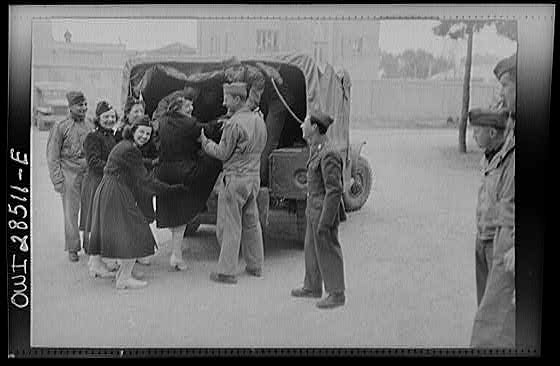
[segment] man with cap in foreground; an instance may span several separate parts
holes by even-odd
[[[342,173],[343,165],[343,160],[335,146],[331,144],[326,134],[329,127],[333,122],[332,118],[320,112],[314,112],[304,120],[301,127],[304,139],[308,142],[310,149],[310,155],[307,165],[307,203],[306,210],[307,224],[304,247],[305,259],[305,274],[303,287],[292,290],[291,294],[295,297],[321,298],[322,294],[323,282],[328,296],[315,304],[320,308],[332,308],[344,305],[345,301],[345,290],[343,260],[342,252],[338,238],[338,228],[340,220],[339,207],[343,191]]]
[[[515,140],[516,101],[516,86],[517,62],[516,53],[508,58],[504,59],[497,64],[494,70],[494,74],[499,81],[501,86],[500,91],[500,95],[502,102],[502,108],[508,111],[508,122],[506,128],[506,141],[505,146],[516,143],[509,140]],[[515,274],[515,245],[505,254],[506,269]],[[507,214],[513,226],[515,210],[515,205],[511,206],[512,211]],[[513,228],[512,236],[515,243],[515,227]],[[513,301],[515,302],[515,289]]]
[[[247,85],[243,83],[232,83],[223,85],[224,99],[223,103],[231,117],[224,125],[222,136],[219,145],[206,137],[202,128],[200,137],[202,148],[207,154],[224,162],[223,169],[222,187],[218,195],[217,222],[216,236],[221,247],[217,271],[211,273],[210,277],[213,281],[232,284],[237,282],[236,276],[240,244],[246,265],[246,273],[257,277],[261,277],[264,261],[264,253],[262,232],[257,204],[257,198],[260,186],[260,158],[267,139],[265,124],[260,114],[252,112],[246,101],[247,97]]]
[[[79,261],[78,254],[81,248],[80,235],[78,222],[80,207],[82,181],[87,168],[87,164],[83,144],[86,136],[93,129],[85,120],[87,109],[87,102],[82,92],[78,91],[71,91],[66,94],[69,106],[69,117],[54,124],[48,138],[46,154],[50,178],[54,186],[54,190],[61,195],[63,205],[65,232],[65,249],[69,254],[70,261],[75,262]]]
[[[503,110],[496,111],[490,110],[474,109],[469,112],[469,119],[473,129],[473,136],[479,147],[485,151],[481,163],[482,182],[478,195],[477,213],[476,268],[478,309],[475,317],[471,341],[471,347],[515,347],[515,305],[513,301],[515,284],[514,275],[506,266],[505,255],[514,245],[513,233],[514,227],[513,219],[515,190],[515,141],[511,138],[506,140],[506,131],[508,112]]]

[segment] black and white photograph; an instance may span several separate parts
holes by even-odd
[[[518,76],[530,52],[542,47],[542,64],[552,67],[554,5],[535,6],[532,20],[516,16],[526,10],[521,6],[386,5],[324,6],[294,5],[136,5],[30,6],[30,57],[27,61],[25,117],[29,151],[6,150],[15,182],[8,191],[8,246],[24,260],[8,252],[9,306],[29,312],[28,347],[47,350],[65,349],[120,350],[142,349],[183,350],[186,357],[192,349],[425,349],[470,350],[472,355],[493,349],[511,356],[521,349],[528,355],[540,355],[542,265],[525,270],[533,262],[519,264],[520,250],[532,244],[542,255],[543,235],[524,232],[516,215],[516,135],[529,124]],[[550,99],[550,69],[537,88]],[[543,23],[540,42],[528,42],[538,21]],[[28,172],[29,189],[16,185],[23,171]],[[530,223],[545,232],[542,211]],[[548,110],[541,124],[548,139]],[[523,292],[529,282],[538,296]],[[522,155],[518,170],[531,163]],[[10,63],[10,79],[19,66]],[[16,117],[9,113],[8,130]]]

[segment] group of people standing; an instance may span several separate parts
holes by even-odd
[[[235,284],[240,247],[246,264],[245,270],[250,276],[262,277],[264,262],[263,237],[257,202],[264,170],[262,166],[263,152],[270,151],[278,144],[278,131],[272,132],[276,137],[270,142],[268,132],[279,127],[268,126],[286,113],[278,107],[270,108],[266,123],[258,107],[265,81],[254,76],[254,85],[234,80],[248,74],[244,66],[234,61],[223,85],[223,104],[227,109],[226,119],[202,124],[192,116],[193,100],[200,91],[189,87],[163,98],[156,111],[157,119],[152,121],[146,114],[144,102],[133,98],[128,99],[120,122],[116,111],[106,100],[97,103],[93,131],[85,120],[87,102],[82,92],[67,93],[70,116],[52,127],[47,145],[47,158],[51,179],[56,190],[62,197],[65,221],[65,239],[70,261],[77,262],[80,249],[80,230],[83,231],[83,248],[89,256],[89,272],[94,277],[116,277],[117,289],[140,288],[147,285],[133,269],[136,261],[145,261],[152,255],[157,245],[149,225],[155,220],[157,228],[168,228],[171,232],[172,251],[169,264],[179,271],[188,268],[182,257],[183,236],[187,224],[198,214],[206,209],[206,201],[215,188],[218,193],[218,205],[216,235],[221,248],[216,271],[210,274],[210,280],[227,284]],[[334,308],[345,303],[342,253],[338,239],[339,209],[342,196],[342,158],[325,134],[334,119],[317,111],[312,111],[301,126],[303,137],[309,142],[311,154],[308,163],[308,230],[305,240],[305,269],[304,287],[291,291],[295,297],[321,297],[323,284],[329,296],[316,304],[320,308]],[[156,211],[151,203],[156,196]]]
[[[476,214],[477,229],[475,245],[475,254],[477,301],[478,307],[473,326],[471,341],[471,347],[515,347],[515,324],[516,320],[515,297],[515,134],[516,90],[516,54],[499,62],[494,69],[494,73],[501,86],[499,106],[489,109],[474,109],[469,112],[470,123],[473,127],[473,138],[484,152],[481,162],[481,182],[478,194]]]
[[[133,266],[136,261],[147,264],[157,245],[149,225],[155,220],[158,228],[170,228],[172,235],[173,248],[169,264],[179,270],[187,269],[182,256],[182,240],[185,227],[204,208],[221,168],[221,162],[206,155],[196,147],[202,125],[192,118],[192,100],[182,96],[173,100],[166,112],[158,121],[159,128],[156,136],[152,121],[145,113],[144,101],[128,98],[123,119],[119,121],[117,111],[106,101],[99,102],[96,107],[93,130],[85,118],[87,102],[83,93],[74,91],[67,94],[70,116],[52,127],[47,144],[47,158],[51,179],[56,190],[62,197],[65,220],[65,245],[70,261],[77,262],[81,247],[79,231],[83,232],[83,249],[89,256],[89,272],[94,277],[117,277],[117,288],[134,288],[146,286],[146,282],[134,277]],[[118,265],[100,258],[118,259]],[[152,207],[155,195],[157,211]]]

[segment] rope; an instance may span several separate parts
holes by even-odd
[[[305,123],[304,122],[300,120],[296,114],[290,108],[280,92],[275,83],[274,78],[271,77],[271,81],[274,88],[281,101],[285,107],[289,112],[295,120],[301,124]]]

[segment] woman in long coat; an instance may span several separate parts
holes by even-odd
[[[123,138],[122,134],[125,127],[133,124],[134,120],[139,118],[143,118],[145,114],[145,104],[143,100],[132,97],[129,97],[125,104],[123,117],[118,126],[115,132],[116,141],[119,142]],[[151,137],[147,143],[140,147],[143,162],[148,172],[152,172],[154,168],[158,163],[158,141],[157,130],[153,128]],[[155,219],[155,212],[153,208],[153,201],[152,196],[143,192],[138,192],[136,193],[143,197],[138,197],[141,210],[151,224]]]
[[[119,122],[115,132],[115,137],[117,142],[123,139],[122,134],[124,128],[133,124],[134,120],[145,117],[145,104],[143,100],[135,97],[128,97],[126,101],[122,120]],[[157,131],[152,123],[153,130],[150,139],[147,143],[140,147],[143,163],[150,174],[154,168],[158,163],[158,140]],[[133,193],[136,198],[141,211],[147,219],[150,224],[155,220],[155,213],[153,205],[153,195],[140,188]],[[149,258],[139,258],[138,262],[146,265],[150,264]]]
[[[116,283],[117,289],[145,287],[147,283],[136,279],[132,276],[132,269],[137,258],[145,257],[153,254],[156,243],[147,220],[140,210],[133,192],[139,186],[156,194],[161,195],[177,193],[184,190],[183,185],[169,185],[150,176],[142,162],[142,156],[139,148],[149,140],[152,129],[148,116],[142,119],[136,120],[132,126],[125,127],[123,134],[123,140],[116,145],[109,155],[104,171],[104,175],[96,191],[92,205],[92,223],[89,250],[91,255],[100,255],[107,258],[114,258],[121,261]]]
[[[192,116],[193,107],[192,96],[187,93],[185,96],[179,95],[170,102],[166,113],[158,120],[160,148],[159,153],[159,164],[154,171],[156,178],[170,184],[185,184],[189,190],[185,192],[156,198],[156,222],[158,228],[169,228],[171,232],[173,247],[170,259],[170,265],[179,271],[187,268],[182,256],[182,243],[186,225],[199,213],[206,209],[206,203],[211,193],[222,166],[221,162],[202,152],[200,144],[198,140],[202,126],[212,131],[212,127],[199,123]],[[218,126],[214,125],[214,133],[219,130]]]
[[[81,200],[80,230],[84,231],[84,248],[85,252],[89,254],[89,233],[91,229],[91,204],[97,188],[103,177],[103,170],[107,161],[110,152],[116,143],[112,130],[118,118],[116,111],[107,101],[100,101],[96,107],[96,116],[94,120],[95,130],[89,133],[84,140],[84,151],[86,155],[87,165],[87,171],[82,185]],[[88,266],[91,277],[114,277],[115,273],[110,271],[99,255],[90,255]]]

